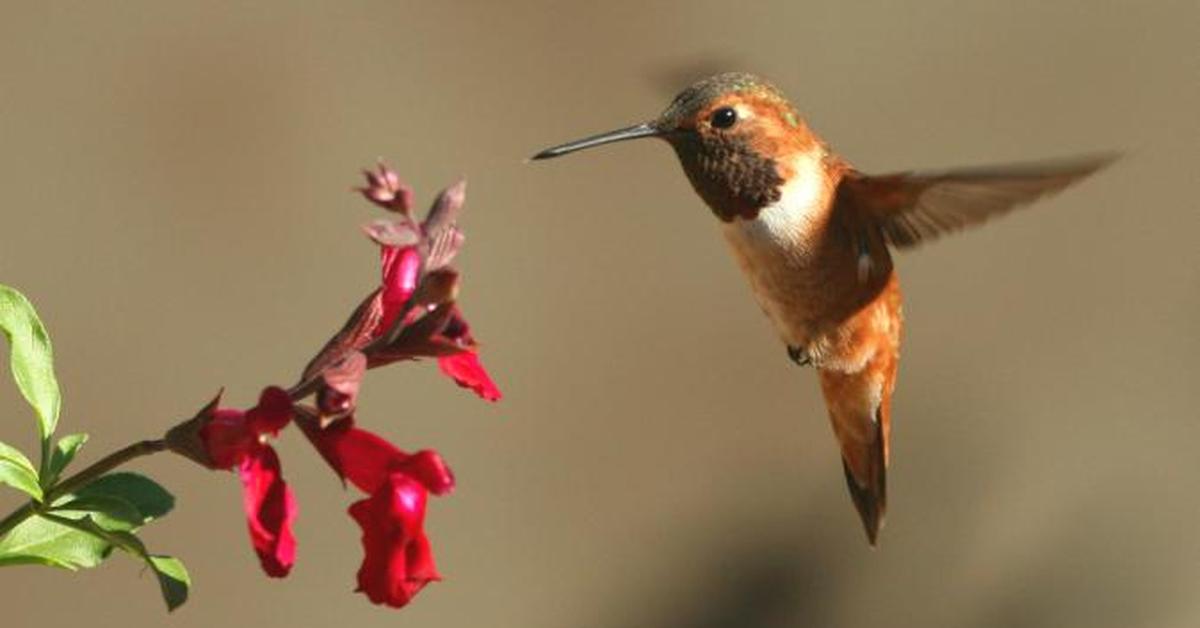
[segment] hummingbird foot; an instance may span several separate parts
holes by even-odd
[[[812,364],[811,357],[810,357],[805,349],[800,347],[788,346],[787,350],[789,358],[796,364],[800,366],[807,366]]]

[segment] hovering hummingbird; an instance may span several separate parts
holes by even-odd
[[[651,121],[546,149],[532,159],[546,159],[609,143],[645,137],[663,138],[673,147],[692,186],[719,221],[723,235],[762,308],[778,332],[795,364],[815,366],[835,435],[838,439],[847,484],[871,545],[875,544],[887,508],[886,473],[889,456],[890,408],[895,382],[902,324],[901,294],[889,247],[905,249],[977,223],[1064,188],[1112,162],[1114,155],[1092,156],[1067,160],[942,171],[868,175],[858,171],[821,141],[781,91],[762,78],[746,73],[725,73],[702,80],[681,91],[663,113]]]

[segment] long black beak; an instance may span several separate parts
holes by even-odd
[[[556,157],[580,150],[606,144],[645,137],[659,136],[661,132],[653,123],[645,123],[596,135],[543,150],[532,157],[533,161]]]

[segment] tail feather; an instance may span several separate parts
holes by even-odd
[[[895,361],[890,355],[884,354],[871,361],[861,370],[854,372],[823,370],[819,373],[832,427],[838,442],[849,492],[862,521],[868,541],[875,547],[887,508],[886,472],[888,461],[888,443],[890,428],[890,403]]]
[[[859,514],[869,543],[872,547],[876,547],[878,534],[884,523],[887,507],[886,472],[886,462],[884,458],[884,438],[882,421],[878,421],[875,441],[870,447],[869,462],[866,469],[867,475],[864,483],[857,479],[847,460],[843,457],[843,468],[850,495]]]
[[[886,471],[889,460],[890,414],[899,354],[899,332],[902,324],[900,294],[894,272],[878,297],[842,324],[831,336],[834,341],[816,363],[820,382],[834,434],[838,442],[849,492],[862,521],[869,543],[875,547],[887,509]]]

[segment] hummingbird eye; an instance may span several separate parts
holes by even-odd
[[[718,129],[726,129],[732,127],[737,121],[738,115],[735,109],[731,107],[721,107],[712,113],[709,121],[711,126]]]

